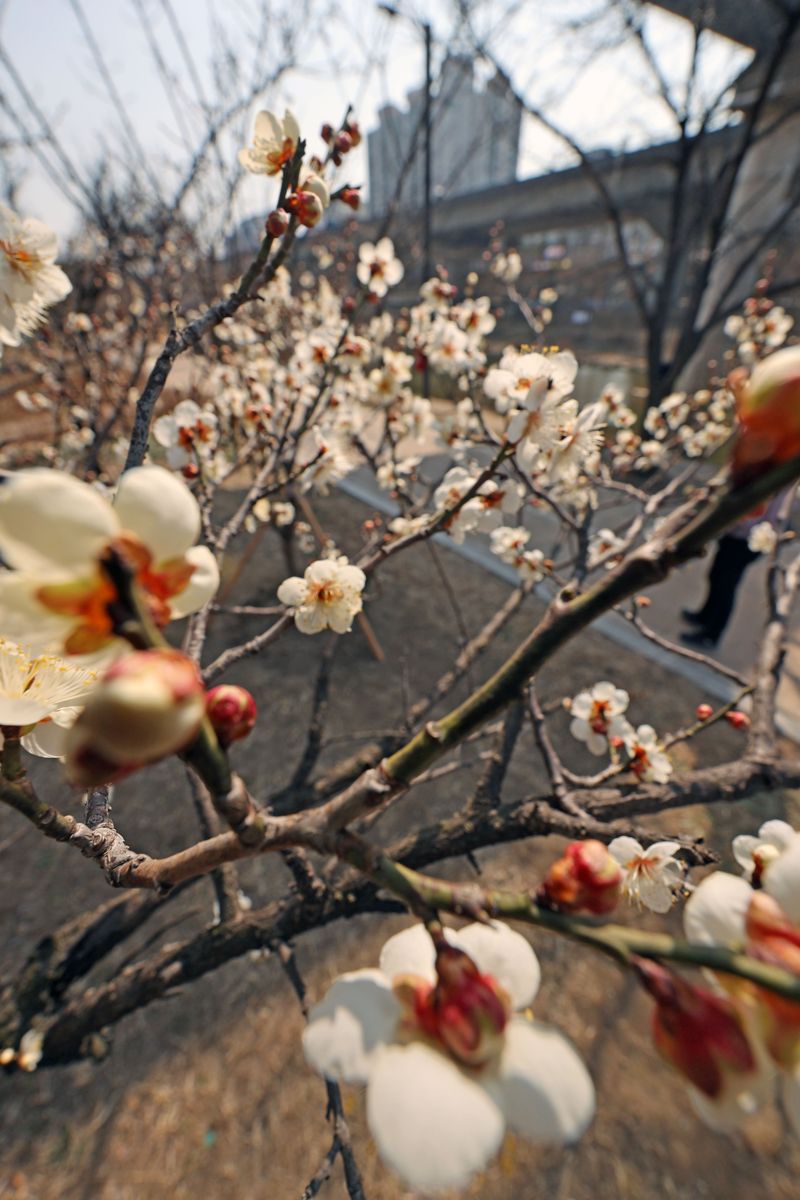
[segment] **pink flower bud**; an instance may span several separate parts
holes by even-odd
[[[551,865],[537,894],[537,901],[544,906],[566,913],[583,913],[598,915],[610,913],[616,906],[622,893],[623,877],[621,869],[604,844],[596,840],[570,843],[561,858]]]
[[[342,131],[336,138],[334,144],[337,152],[342,155],[346,154],[353,146],[352,137],[346,131]]]
[[[737,710],[732,710],[725,714],[726,721],[736,730],[743,730],[748,728],[750,724],[750,718],[744,712]]]
[[[87,704],[67,735],[66,768],[71,782],[81,787],[91,787],[119,779],[145,764],[157,761],[184,748],[196,735],[205,714],[205,694],[196,664],[176,649],[157,649],[131,653],[114,663],[90,696]]]
[[[289,216],[284,209],[276,209],[271,212],[266,221],[266,230],[269,235],[274,238],[278,238],[282,236],[286,233],[289,223]]]
[[[745,1032],[741,1015],[733,1002],[706,989],[692,985],[659,964],[640,959],[635,964],[641,981],[656,1003],[653,1019],[654,1044],[661,1056],[682,1074],[703,1094],[713,1100],[722,1099],[729,1079],[757,1072],[757,1062]]]
[[[226,746],[249,735],[255,724],[257,713],[255,701],[249,691],[237,685],[219,685],[208,692],[206,698],[206,711],[221,745]]]
[[[695,714],[697,719],[701,721],[706,721],[712,716],[713,712],[712,706],[706,703],[701,703],[696,707]]]

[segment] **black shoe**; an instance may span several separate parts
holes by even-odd
[[[703,624],[703,618],[702,613],[684,608],[681,611],[681,616],[684,621],[690,624],[699,626]]]
[[[718,639],[708,633],[700,630],[689,632],[684,632],[680,634],[680,639],[685,645],[702,650],[711,650],[716,647]]]

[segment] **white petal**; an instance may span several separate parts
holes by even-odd
[[[297,610],[295,614],[295,624],[298,631],[304,634],[311,635],[321,632],[327,627],[326,615],[323,604],[312,604]]]
[[[390,938],[383,946],[379,961],[380,970],[391,980],[400,975],[413,974],[431,982],[435,982],[435,952],[431,938],[422,924],[415,924]]]
[[[216,561],[208,546],[195,546],[184,555],[184,559],[194,566],[194,570],[185,588],[178,594],[170,598],[168,602],[172,618],[176,619],[199,610],[214,596],[219,586],[219,569]]]
[[[196,500],[182,481],[166,468],[148,465],[131,469],[122,478],[114,502],[114,509],[123,528],[135,534],[150,550],[156,561],[166,560],[184,555],[196,542],[200,529],[200,514]]]
[[[637,862],[644,855],[644,850],[641,844],[631,836],[624,835],[614,838],[608,845],[609,854],[622,866],[626,866],[631,862]]]
[[[668,841],[661,841],[652,844],[647,851],[647,858],[654,860],[665,860],[674,856],[681,848],[679,843]]]
[[[591,1078],[583,1062],[569,1041],[558,1031],[520,1017],[512,1020],[506,1029],[504,1049],[496,1072],[486,1079],[485,1086],[501,1107],[511,1128],[527,1137],[540,1142],[563,1144],[578,1140],[590,1123],[595,1112],[595,1092]]]
[[[59,648],[73,621],[44,608],[35,598],[37,590],[46,584],[66,581],[71,576],[64,577],[63,572],[54,577],[52,572],[44,571],[34,572],[24,571],[14,572],[0,571],[0,628],[4,636],[26,646],[27,650],[39,651]]]
[[[119,524],[109,504],[95,488],[64,473],[43,468],[34,468],[7,476],[0,487],[0,551],[11,568],[30,570],[46,568],[74,568],[89,563],[105,543],[118,532]]]
[[[326,1077],[356,1083],[366,1082],[370,1072],[371,1062],[377,1050],[392,1040],[401,1009],[386,977],[379,971],[369,969],[349,973],[337,979],[322,1001],[311,1009],[308,1024],[303,1035],[303,1049],[308,1062],[317,1072]]]
[[[296,608],[303,604],[307,593],[307,587],[304,579],[297,577],[290,577],[282,582],[277,591],[277,597],[280,602],[288,607]]]
[[[538,990],[541,978],[541,971],[537,957],[526,938],[505,924],[497,922],[490,925],[475,923],[452,934],[448,932],[448,939],[470,955],[482,973],[492,975],[507,992],[515,1009],[522,1009],[532,1002]]]
[[[763,877],[764,890],[779,904],[790,921],[796,924],[800,922],[800,833],[795,835],[789,847],[776,859],[766,867]]]
[[[748,879],[752,875],[754,868],[754,852],[764,844],[762,838],[756,836],[743,834],[735,836],[732,843],[732,849],[734,857]]]
[[[684,927],[687,938],[691,943],[705,945],[737,946],[745,942],[745,915],[753,893],[749,884],[745,879],[722,872],[714,872],[700,883],[687,902],[684,911]]]
[[[407,1046],[392,1046],[377,1054],[371,1071],[367,1095],[367,1121],[381,1157],[410,1187],[428,1192],[465,1186],[473,1175],[484,1167],[499,1149],[504,1133],[504,1119],[496,1103],[484,1088],[466,1075],[453,1061],[426,1045],[414,1043]]]
[[[52,721],[38,723],[30,733],[22,737],[21,742],[22,747],[29,753],[35,756],[47,758],[61,758],[65,755],[68,729]]]
[[[782,851],[786,850],[796,837],[795,829],[785,821],[774,819],[763,823],[759,830],[759,839],[763,842],[767,842]]]
[[[637,881],[637,890],[640,901],[651,911],[662,914],[669,912],[674,902],[674,897],[671,887],[662,876],[651,877],[646,873],[641,873]]]

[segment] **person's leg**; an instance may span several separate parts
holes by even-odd
[[[723,535],[720,539],[708,578],[708,594],[704,604],[697,614],[698,634],[716,642],[721,636],[731,616],[735,601],[736,591],[747,566],[759,556],[757,552],[751,551],[745,538]]]

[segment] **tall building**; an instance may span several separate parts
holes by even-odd
[[[475,87],[472,60],[455,55],[445,60],[432,104],[432,179],[434,200],[451,197],[516,179],[521,117],[521,109],[501,80],[494,76],[481,91]],[[395,197],[402,178],[399,206],[411,209],[421,208],[424,201],[424,87],[408,93],[405,112],[389,104],[380,109],[378,128],[368,134],[370,213],[374,218],[383,214]]]

